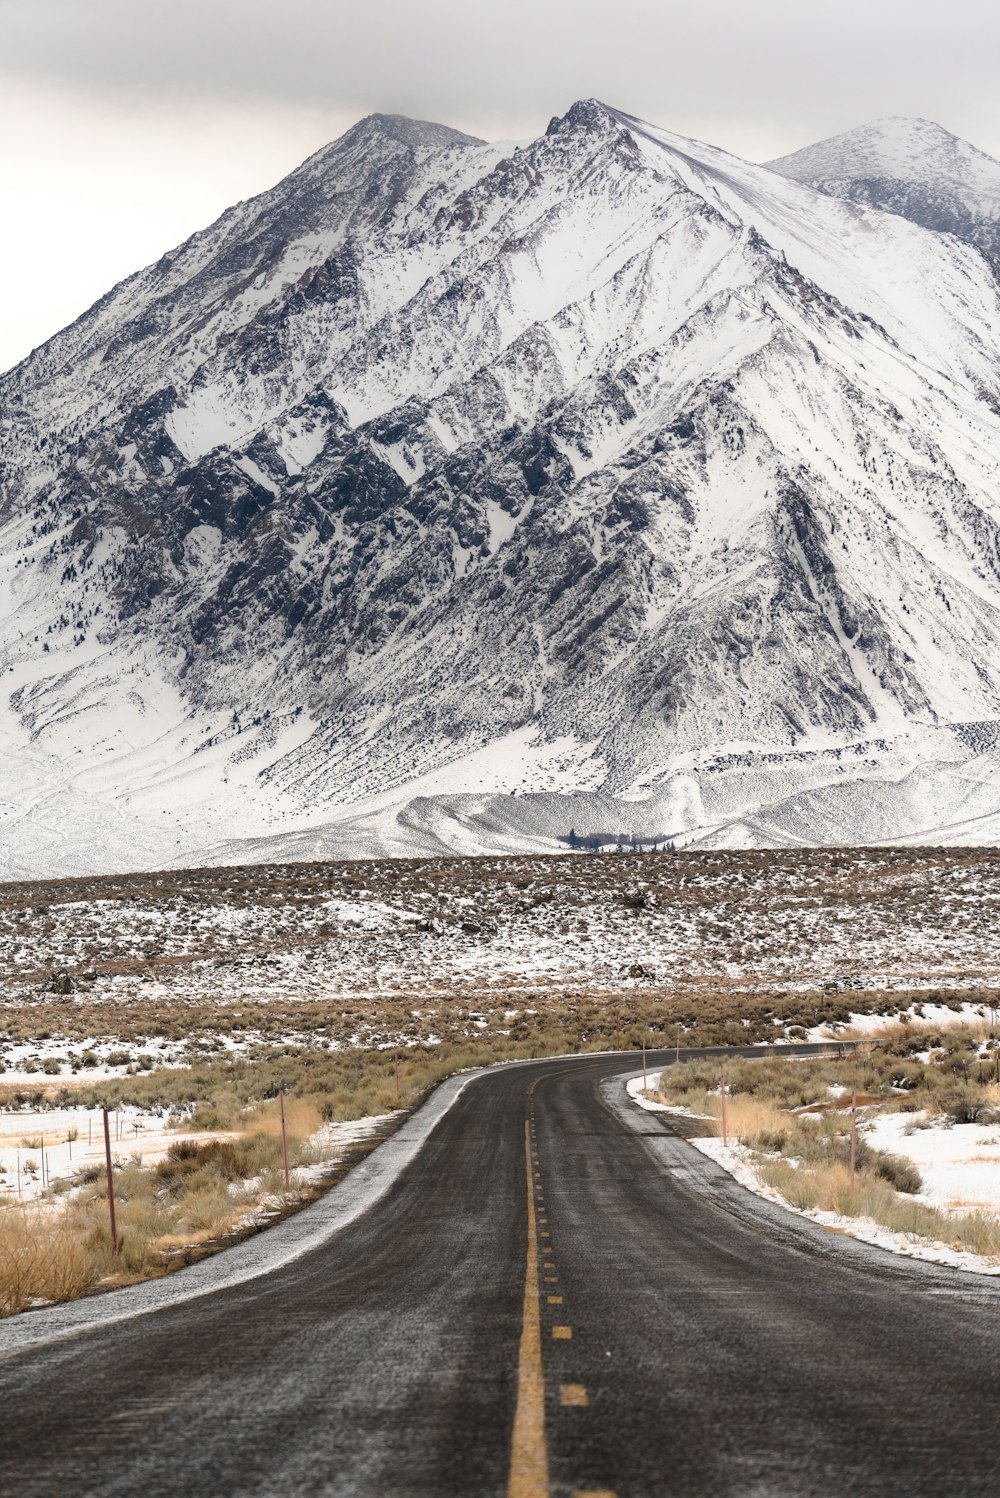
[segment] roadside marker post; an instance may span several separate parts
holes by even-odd
[[[284,1086],[279,1093],[279,1100],[283,1157],[284,1173],[286,1189],[290,1183],[287,1141],[286,1124],[284,1102]]]
[[[645,1093],[647,1089],[646,1051],[643,1043],[642,1052],[643,1084],[643,1092]]]
[[[857,1091],[853,1088],[852,1093],[851,1120],[850,1149],[850,1187],[852,1191],[855,1186],[857,1150]]]
[[[401,1100],[399,1070],[399,1059],[397,1054],[394,1058],[395,1085],[396,1101],[397,1109],[400,1105]]]
[[[109,1116],[107,1108],[103,1108],[103,1120],[105,1147],[110,1222],[113,1256],[118,1257],[118,1242],[111,1151]]]
[[[725,1062],[721,1063],[721,1116],[724,1146],[728,1148],[728,1135],[727,1112],[725,1071]]]
[[[680,1055],[681,1026],[678,1023],[676,1037],[675,1060],[675,1065],[679,1065]]]
[[[620,1051],[620,1007],[616,1004],[615,1013],[615,1050]]]

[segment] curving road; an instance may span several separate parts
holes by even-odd
[[[317,1494],[446,1498],[638,1495],[920,1498],[1000,1494],[1000,1460],[993,1425],[1000,1382],[1000,1290],[990,1280],[903,1261],[812,1226],[750,1196],[661,1122],[626,1101],[620,1076],[636,1072],[634,1055],[500,1067],[467,1085],[384,1198],[330,1240],[274,1272],[146,1315],[0,1354],[0,1491],[9,1498],[111,1495],[174,1498]]]

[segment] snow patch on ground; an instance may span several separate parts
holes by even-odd
[[[105,1165],[102,1110],[66,1107],[58,1109],[0,1112],[0,1205],[18,1200],[27,1202],[42,1200],[44,1187],[59,1181],[71,1182],[79,1172]],[[177,1142],[190,1140],[200,1145],[240,1137],[236,1131],[185,1130],[183,1126],[167,1124],[161,1115],[126,1105],[109,1116],[112,1160],[139,1159],[146,1168],[157,1164]],[[293,1188],[320,1182],[347,1148],[376,1134],[393,1115],[387,1114],[324,1124],[308,1141],[319,1158],[311,1165],[293,1168],[290,1174]],[[43,1145],[45,1170],[44,1183],[42,1172]]]
[[[924,1114],[891,1113],[876,1116],[862,1123],[862,1133],[872,1147],[909,1158],[917,1166],[923,1179],[923,1187],[917,1199],[948,1212],[980,1210],[986,1213],[1000,1213],[1000,1125],[955,1124],[933,1121],[925,1127],[916,1127],[926,1119]]]

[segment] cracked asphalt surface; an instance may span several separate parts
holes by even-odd
[[[327,1242],[269,1274],[126,1321],[115,1321],[0,1356],[0,1492],[20,1498],[102,1495],[185,1498],[231,1495],[424,1495],[444,1498],[630,1495],[921,1498],[1000,1493],[1000,1457],[992,1428],[1000,1382],[1000,1287],[988,1279],[898,1258],[814,1226],[758,1199],[625,1096],[621,1078],[636,1073],[635,1055],[577,1058],[498,1068],[467,1085],[385,1197]],[[533,1469],[512,1445],[527,1306],[529,1195],[534,1223],[542,1402]]]

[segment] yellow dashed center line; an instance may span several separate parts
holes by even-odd
[[[518,1371],[518,1387],[507,1498],[549,1498],[548,1455],[545,1428],[545,1393],[541,1351],[542,1337],[538,1241],[550,1238],[544,1204],[533,1108],[525,1122],[525,1152],[528,1220],[528,1245]],[[558,1385],[559,1405],[564,1408],[588,1408],[588,1391],[583,1384],[567,1383]],[[544,1283],[548,1286],[559,1285],[552,1258],[553,1248],[545,1242],[541,1248]],[[618,1498],[613,1489],[574,1489],[570,1498]],[[552,1340],[572,1341],[573,1327],[562,1324],[550,1326]],[[546,1303],[553,1307],[564,1305],[562,1293],[546,1294]]]
[[[507,1498],[549,1498],[548,1463],[544,1421],[544,1389],[541,1350],[541,1325],[535,1214],[531,1177],[530,1126],[525,1122],[525,1150],[527,1185],[528,1235],[526,1273],[518,1374],[518,1392],[512,1440],[511,1461]]]

